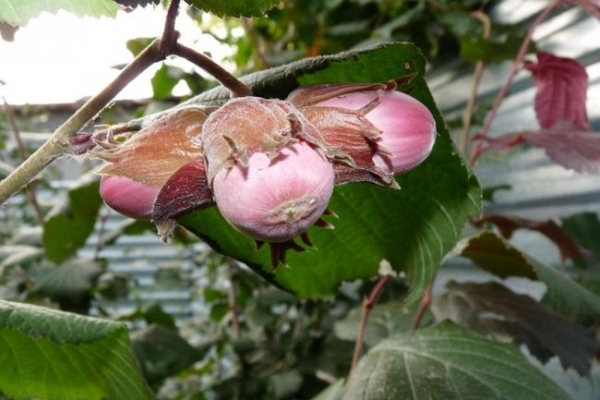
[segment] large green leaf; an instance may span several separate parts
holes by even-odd
[[[243,16],[247,17],[256,16],[262,16],[265,12],[281,3],[283,0],[255,0],[251,1],[243,0],[184,0],[188,3],[205,11],[211,12],[219,16],[225,16],[238,17]]]
[[[376,346],[363,357],[349,380],[344,400],[424,399],[465,400],[506,400],[510,399],[529,400],[564,400],[569,399],[567,394],[535,367],[531,365],[515,346],[488,340],[467,331],[449,322],[432,327],[409,333],[393,339],[388,339]]]
[[[151,398],[151,394],[145,383],[131,350],[127,327],[121,323],[81,316],[36,306],[0,301],[0,392],[15,400],[32,398],[70,400],[87,399],[139,400]]]
[[[304,85],[326,82],[377,82],[415,74],[413,80],[401,87],[430,108],[436,119],[438,130],[437,142],[430,157],[413,172],[396,177],[402,190],[395,190],[362,183],[338,186],[335,190],[329,206],[340,218],[332,221],[336,227],[333,231],[313,228],[308,232],[316,248],[302,253],[288,252],[289,267],[272,270],[267,247],[257,251],[253,240],[237,232],[224,221],[215,207],[184,217],[180,222],[220,252],[240,260],[275,284],[302,297],[321,297],[333,295],[340,282],[371,278],[376,275],[382,258],[388,260],[396,271],[404,273],[411,285],[409,302],[418,297],[429,281],[443,256],[454,246],[468,217],[478,213],[480,206],[480,188],[475,178],[455,149],[423,78],[425,61],[418,49],[411,44],[395,43],[327,58],[320,58],[290,65],[285,69],[277,68],[271,73],[264,71],[259,76],[269,84],[259,84],[256,76],[251,79],[254,88],[264,96],[269,96],[269,88],[274,88],[275,95],[282,95],[280,86],[284,85],[291,90],[300,83]],[[214,101],[222,95],[215,91],[204,96],[202,100]],[[277,85],[277,79],[281,79],[282,85]]]
[[[542,301],[551,309],[576,320],[587,327],[600,320],[600,298],[579,284],[557,269],[543,264],[522,252],[492,232],[484,231],[476,236],[466,239],[460,255],[472,260],[476,264],[486,270],[503,278],[510,276],[519,276],[542,281],[547,285],[547,291]]]
[[[119,7],[117,3],[111,0],[55,0],[51,1],[45,0],[0,0],[0,22],[5,22],[12,25],[23,26],[31,19],[37,16],[43,12],[48,12],[53,13],[62,10],[81,16],[90,16],[97,17],[104,16],[115,17]]]

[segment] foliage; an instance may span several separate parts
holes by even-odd
[[[37,16],[42,12],[48,12],[55,13],[60,10],[64,10],[80,16],[88,15],[96,17],[104,16],[115,17],[119,6],[113,0],[87,0],[81,1],[61,0],[49,2],[44,0],[2,0],[0,3],[0,21],[13,25],[20,26],[25,25],[27,21]]]
[[[541,130],[486,137],[498,106],[481,101],[479,113],[488,115],[472,149],[471,165],[485,152],[503,151],[524,142],[545,149],[552,161],[579,171],[598,173],[599,141],[582,106],[588,83],[584,68],[577,61],[539,51],[537,62],[524,61],[525,54],[538,50],[530,34],[558,2],[551,3],[532,21],[506,26],[490,19],[488,0],[438,1],[337,0],[319,1],[187,1],[191,13],[203,27],[202,12],[231,17],[263,15],[252,20],[227,20],[228,28],[243,26],[246,35],[221,35],[222,45],[233,45],[240,78],[257,96],[283,98],[296,88],[318,83],[399,81],[399,88],[425,104],[436,118],[438,137],[431,156],[415,170],[395,177],[401,191],[358,182],[337,186],[329,206],[340,218],[326,217],[336,229],[309,231],[315,249],[288,255],[289,266],[272,269],[267,248],[256,249],[255,242],[233,229],[214,207],[180,217],[172,238],[174,251],[190,253],[191,273],[182,265],[159,268],[152,277],[156,290],[186,287],[202,310],[189,317],[169,310],[169,304],[147,301],[135,280],[102,256],[121,240],[157,229],[149,222],[125,221],[115,226],[109,224],[98,193],[98,180],[85,173],[76,185],[66,188],[53,185],[47,175],[32,183],[26,195],[15,196],[0,213],[0,393],[11,398],[70,399],[120,398],[199,399],[362,399],[413,398],[566,399],[570,397],[522,355],[521,344],[542,364],[557,356],[563,367],[589,378],[598,346],[595,333],[600,319],[600,286],[596,281],[598,216],[591,212],[556,220],[538,221],[487,211],[497,191],[510,188],[503,184],[482,191],[467,160],[467,145],[455,145],[424,77],[427,62],[432,69],[460,55],[461,65],[471,68],[513,59],[533,75],[538,91],[533,105]],[[195,72],[187,73],[165,61],[151,81],[155,101],[173,101],[172,89],[183,80],[195,94],[178,105],[219,106],[229,99],[231,87],[217,87]],[[20,26],[43,11],[63,10],[92,16],[113,15],[119,6],[137,7],[157,1],[53,2],[0,0],[0,20]],[[118,142],[153,121],[156,115],[128,109],[130,122],[75,136],[73,150],[80,153],[102,140]],[[517,230],[539,232],[556,246],[569,273],[539,262],[509,241]],[[444,261],[458,259],[491,274],[493,282],[452,282],[432,293],[437,270]],[[525,278],[545,285],[541,300],[512,291],[505,278]],[[14,127],[1,120],[0,155],[6,164],[18,164],[22,155],[2,136]],[[153,41],[145,38],[128,41],[128,49],[139,58]],[[124,115],[118,105],[103,112],[99,122]],[[593,3],[580,0],[573,2],[594,16],[600,14]],[[52,199],[39,205],[34,196],[44,190]],[[82,248],[87,242],[95,247],[91,255]],[[465,118],[476,120],[471,109]]]

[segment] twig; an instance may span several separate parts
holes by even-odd
[[[358,332],[354,350],[350,373],[353,372],[363,352],[363,346],[364,336],[369,315],[372,309],[386,284],[391,280],[391,275],[386,275],[379,279],[369,296],[363,300],[361,308],[361,313]]]
[[[485,64],[483,60],[478,60],[475,65],[473,76],[471,90],[463,117],[463,123],[461,137],[460,135],[459,149],[462,154],[466,153],[473,113],[478,90]],[[482,22],[483,28],[482,38],[489,38],[491,34],[491,20],[488,15],[481,11],[478,10],[471,13],[471,15]]]
[[[210,74],[231,91],[232,97],[238,97],[251,96],[252,92],[250,88],[211,59],[203,54],[199,53],[178,43],[173,46],[172,54],[182,57],[195,64]]]
[[[91,98],[54,132],[52,136],[6,178],[0,182],[0,204],[2,204],[21,189],[36,176],[49,164],[64,153],[70,144],[73,136],[92,119],[125,87],[153,63],[162,59],[176,46],[177,34],[174,27],[179,5],[179,0],[172,0],[169,4],[164,30],[161,38],[154,41],[147,47],[128,65],[124,68],[114,81],[107,86],[99,93]]]
[[[490,128],[512,82],[519,71],[532,39],[533,32],[540,24],[551,12],[554,8],[560,4],[563,0],[553,0],[536,18],[529,29],[522,43],[518,53],[510,68],[507,79],[503,86],[497,95],[491,110],[486,120],[486,122],[473,149],[470,156],[470,163],[473,165],[481,153],[482,143],[489,132]]]
[[[165,19],[165,23],[162,36],[160,40],[160,46],[162,51],[161,58],[164,58],[171,53],[171,47],[175,44],[177,40],[179,35],[175,28],[175,24],[178,13],[179,8],[180,0],[171,0],[168,6],[167,11],[167,15]]]
[[[266,53],[265,48],[252,25],[252,19],[244,17],[240,20],[244,29],[244,30],[250,41],[256,50],[257,56],[260,63],[259,69],[265,69],[269,67],[269,64]]]
[[[8,103],[4,97],[3,100],[3,106],[13,133],[14,138],[17,145],[20,161],[22,162],[28,158],[29,154],[21,139],[20,130],[17,123],[13,109]],[[38,203],[35,191],[35,183],[31,183],[26,186],[25,191],[26,198],[33,210],[35,218],[38,224],[42,225],[44,221],[43,214]]]
[[[436,276],[434,275],[428,285],[424,293],[411,325],[411,330],[415,330],[419,328],[422,320],[427,309],[431,306],[433,298],[432,293],[434,281]]]
[[[160,50],[159,40],[156,40],[139,54],[129,65],[124,68],[114,81],[107,86],[99,93],[91,98],[54,132],[50,138],[7,177],[0,182],[0,204],[2,204],[19,191],[45,168],[49,164],[64,153],[70,144],[72,136],[91,120],[126,86],[142,72],[156,61]]]

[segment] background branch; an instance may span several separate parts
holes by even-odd
[[[533,32],[553,10],[557,6],[563,1],[561,0],[554,0],[538,15],[528,30],[517,55],[510,68],[507,79],[501,89],[498,93],[482,130],[480,136],[473,149],[470,156],[470,163],[473,165],[481,153],[482,144],[485,138],[488,134],[492,124],[513,80],[519,71],[532,39]]]
[[[2,204],[19,191],[40,173],[50,163],[65,153],[71,142],[72,136],[81,129],[101,111],[119,92],[148,67],[154,63],[160,53],[160,42],[156,40],[137,56],[128,66],[123,69],[116,79],[112,82],[99,93],[91,98],[54,132],[50,138],[7,177],[0,182],[0,204]]]

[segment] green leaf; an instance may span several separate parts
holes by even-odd
[[[151,79],[151,81],[153,92],[153,97],[158,100],[165,100],[170,96],[173,89],[179,82],[182,79],[184,71],[177,67],[169,66],[164,63]]]
[[[76,301],[88,296],[98,278],[103,271],[103,269],[99,263],[88,260],[74,260],[59,266],[43,265],[31,270],[31,277],[35,282],[35,290],[54,299],[68,299]]]
[[[118,4],[111,0],[55,0],[51,1],[45,0],[0,0],[0,22],[5,22],[12,25],[23,26],[31,19],[37,16],[43,12],[55,13],[60,10],[66,11],[74,14],[78,16],[85,16],[100,17],[102,16],[115,17],[119,8]]]
[[[345,393],[345,384],[344,380],[338,380],[310,400],[342,400]]]
[[[415,74],[414,78],[402,88],[425,104],[434,114],[438,129],[438,137],[431,156],[415,170],[396,178],[402,190],[395,190],[362,183],[337,186],[328,207],[340,216],[334,222],[335,230],[309,229],[309,235],[316,248],[300,253],[288,252],[289,268],[282,267],[273,272],[270,263],[269,250],[265,247],[257,251],[254,241],[233,229],[221,216],[215,207],[184,217],[179,222],[208,243],[217,251],[241,260],[268,280],[301,297],[323,297],[334,295],[340,282],[371,278],[377,275],[381,259],[387,259],[396,271],[405,273],[411,287],[408,303],[419,298],[441,260],[457,241],[467,217],[480,213],[480,189],[476,179],[460,156],[452,143],[442,118],[423,79],[425,61],[418,49],[411,44],[393,43],[357,52],[306,60],[249,77],[256,94],[268,97],[280,92],[282,86],[292,90],[295,86],[329,82],[378,82]],[[193,101],[216,101],[221,98],[221,91],[211,91]]]
[[[255,0],[251,1],[241,0],[184,0],[189,4],[208,12],[210,12],[219,16],[242,17],[263,16],[265,12],[283,2],[280,0]]]
[[[0,300],[0,364],[2,368],[0,375],[0,391],[9,397],[17,400],[30,398],[72,400],[84,399],[88,400],[105,399],[123,400],[152,398],[150,391],[146,385],[131,350],[127,327],[123,324],[112,321],[96,319],[25,304],[13,303]]]
[[[497,62],[514,59],[523,41],[523,34],[508,33],[503,35],[497,35],[491,38],[475,37],[468,35],[462,37],[460,41],[461,45],[461,55],[465,60],[473,63],[481,60]],[[528,48],[527,52],[531,53],[536,51],[535,43],[531,43]]]
[[[143,329],[132,334],[132,340],[133,350],[141,365],[147,380],[152,384],[158,384],[168,377],[176,374],[202,358],[203,352],[197,350],[178,334],[173,331],[157,325],[151,325]]]
[[[75,254],[85,243],[88,237],[93,231],[99,209],[102,203],[99,193],[99,182],[95,180],[91,183],[84,183],[80,186],[69,191],[69,200],[66,209],[62,209],[48,217],[44,224],[44,230],[42,239],[46,257],[50,260],[56,263],[60,263],[66,260]]]
[[[409,330],[414,317],[415,310],[407,309],[402,302],[389,302],[375,305],[369,314],[369,321],[364,332],[364,342],[367,347],[372,347],[382,340]],[[355,341],[360,329],[360,324],[362,307],[356,307],[351,310],[345,318],[336,322],[334,328],[335,335],[341,339],[349,341]]]
[[[584,326],[590,326],[600,319],[600,298],[571,279],[559,270],[545,265],[528,256],[492,232],[485,231],[466,240],[460,254],[469,259],[482,268],[502,278],[510,276],[519,276],[544,282],[547,286],[547,291],[543,299],[543,303],[553,310],[576,320]]]
[[[600,262],[600,244],[597,239],[600,235],[600,221],[597,214],[593,212],[582,212],[562,219],[562,228],[569,233],[580,245],[594,253],[596,261]]]
[[[446,322],[436,326],[406,334],[394,339],[388,339],[376,346],[363,357],[349,380],[344,400],[424,399],[465,400],[506,400],[510,399],[529,400],[565,400],[570,399],[567,394],[535,367],[531,365],[515,346],[488,340],[467,331],[449,322]]]
[[[148,38],[145,37],[141,38],[137,38],[126,41],[126,45],[127,49],[131,52],[134,57],[138,56],[139,54],[155,40],[155,38]]]

